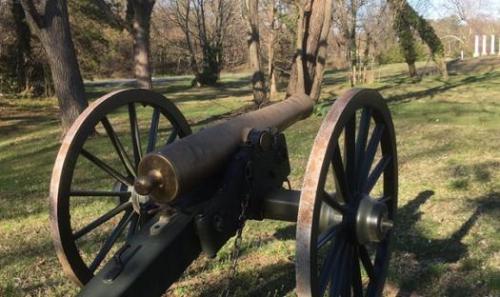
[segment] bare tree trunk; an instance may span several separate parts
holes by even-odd
[[[265,83],[264,73],[261,68],[260,41],[258,11],[258,0],[242,0],[241,6],[242,8],[242,15],[246,22],[247,28],[247,32],[248,56],[250,67],[253,72],[252,77],[252,81],[253,95],[255,103],[260,106],[268,101]]]
[[[55,92],[58,99],[61,115],[63,132],[64,134],[84,108],[88,105],[85,96],[85,92],[83,82],[74,48],[70,30],[67,8],[67,2],[64,0],[48,0],[36,1],[37,5],[31,0],[21,0],[26,16],[28,22],[33,32],[37,34],[47,55],[55,88]]]
[[[195,49],[191,40],[190,18],[191,12],[191,0],[185,0],[183,1],[175,1],[175,15],[174,20],[183,32],[184,34],[186,43],[189,56],[189,63],[192,73],[195,77],[192,84],[198,86],[196,87],[201,87],[200,80],[200,75],[198,66],[198,62],[196,56]]]
[[[274,0],[272,0],[270,4],[270,15],[269,17],[271,22],[270,25],[270,38],[268,46],[268,67],[269,89],[269,98],[274,99],[277,93],[276,76],[274,62],[275,57],[274,54],[274,50],[278,32],[278,28],[276,28],[276,15],[277,9],[276,4]]]
[[[310,95],[316,102],[320,96],[321,84],[323,80],[325,64],[326,64],[327,52],[327,46],[328,48],[327,40],[330,32],[330,28],[332,19],[331,17],[332,13],[332,0],[326,0],[325,3],[325,11],[324,9],[325,18],[323,22],[323,26],[321,30],[318,52],[317,53],[317,61],[313,83]]]
[[[305,8],[306,6],[310,6],[310,2],[304,4],[297,0],[296,4],[298,11],[298,16],[296,34],[296,50],[293,64],[292,65],[291,73],[287,89],[287,97],[293,94],[300,93],[305,93],[304,80],[304,75],[303,56],[305,56],[304,49],[304,41],[306,17],[305,14],[307,10]],[[309,11],[307,14],[309,15]]]
[[[365,48],[363,54],[363,60],[362,62],[363,66],[368,66],[370,61],[370,49],[372,42],[372,37],[371,32],[365,29],[366,35],[366,41]]]
[[[114,22],[119,26],[127,30],[131,35],[133,39],[134,71],[134,75],[137,81],[138,87],[146,89],[152,89],[150,49],[150,23],[152,11],[156,0],[126,0],[127,6],[125,18],[114,12],[110,4],[104,0],[93,0],[94,2],[102,11],[106,17]]]
[[[150,22],[152,10],[155,3],[155,0],[131,0],[131,6],[133,10],[133,16],[131,29],[131,33],[133,37],[134,63],[134,74],[137,81],[138,87],[151,90],[152,86],[150,48]]]
[[[31,33],[26,20],[25,14],[20,2],[13,0],[11,4],[11,9],[14,20],[16,35],[15,69],[16,75],[16,92],[27,90],[29,86],[27,71],[27,65],[29,61],[31,52]]]
[[[350,82],[352,88],[357,82],[357,51],[356,36],[357,16],[358,8],[357,1],[351,0],[350,19],[350,25],[348,29],[348,34],[347,38],[348,42],[348,53],[350,62],[351,72]]]
[[[327,0],[314,0],[303,3],[296,1],[299,12],[299,17],[297,25],[297,50],[287,91],[287,96],[296,93],[304,93],[312,96],[312,90],[316,80],[317,87],[319,88],[322,79],[322,75],[317,75],[316,68],[318,64],[324,64],[326,60],[326,52],[318,51],[323,44],[326,46],[326,37],[323,43],[322,36],[328,36],[329,24],[323,24],[330,21],[331,15],[331,8],[325,5],[331,6],[331,1]],[[319,97],[319,89],[314,91]],[[322,68],[318,71],[322,72]],[[319,99],[312,97],[315,100]]]

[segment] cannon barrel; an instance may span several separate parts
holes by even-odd
[[[134,184],[135,191],[141,195],[150,195],[155,202],[162,203],[168,203],[173,201],[181,194],[222,169],[241,143],[245,141],[251,129],[260,129],[275,128],[282,131],[294,123],[309,116],[313,108],[313,101],[306,94],[298,94],[290,97],[283,101],[252,112],[247,113],[208,128],[179,140],[145,156],[138,165],[138,176]]]

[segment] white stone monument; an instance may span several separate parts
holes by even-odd
[[[485,35],[483,35],[482,42],[482,50],[481,55],[483,56],[487,55],[487,36]]]
[[[474,50],[473,57],[478,57],[480,55],[479,50],[479,35],[475,35],[475,39]]]
[[[495,54],[495,35],[491,35],[491,43],[490,54],[493,55]]]

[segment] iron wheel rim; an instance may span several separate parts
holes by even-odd
[[[192,133],[185,118],[174,104],[161,95],[148,90],[134,89],[117,91],[104,96],[92,103],[77,119],[67,133],[56,158],[55,164],[52,174],[49,197],[51,234],[56,253],[66,275],[81,287],[93,277],[94,273],[84,261],[77,246],[74,231],[71,226],[70,202],[71,194],[71,186],[77,160],[82,153],[83,146],[96,127],[110,113],[124,106],[140,104],[151,106],[156,114],[163,115],[171,124],[180,139]],[[131,116],[129,110],[129,121]],[[134,152],[134,163],[136,157]]]
[[[324,120],[314,143],[307,166],[300,200],[297,229],[296,255],[296,273],[297,293],[299,297],[310,296],[314,297],[323,296],[329,284],[330,286],[329,296],[364,296],[366,291],[366,296],[381,296],[390,257],[390,246],[391,232],[378,245],[375,260],[368,259],[375,269],[372,275],[376,280],[370,281],[366,287],[358,281],[354,289],[352,274],[360,273],[367,260],[366,251],[352,237],[354,232],[352,218],[356,213],[365,181],[359,182],[357,172],[361,165],[356,165],[357,153],[357,140],[356,111],[369,109],[368,123],[372,120],[376,125],[383,124],[383,131],[380,137],[380,144],[375,148],[381,151],[381,161],[384,156],[390,158],[379,175],[379,180],[383,174],[382,182],[383,194],[382,198],[391,197],[383,202],[387,204],[390,219],[394,221],[397,208],[397,160],[394,128],[388,107],[378,92],[366,89],[353,89],[337,100]],[[325,262],[332,264],[326,268],[322,268],[323,272],[318,273],[318,241],[319,235],[318,224],[323,193],[331,162],[335,179],[335,188],[343,198],[344,205],[332,205],[336,207],[343,207],[342,221],[329,240],[335,240],[329,252]],[[363,173],[359,179],[368,178],[373,172],[371,163],[368,169],[358,171]],[[339,140],[340,136],[346,133],[352,136],[344,136],[344,158],[342,158]],[[345,185],[338,187],[339,172],[344,175],[340,180],[356,179],[352,182],[346,181]],[[369,141],[365,139],[365,146],[360,150],[363,161]],[[360,184],[357,197],[355,188],[350,194],[354,182]],[[347,264],[342,264],[344,260],[342,256],[351,258],[351,267]],[[332,272],[339,267],[347,267],[348,271]],[[333,165],[332,159],[339,160],[342,167]],[[349,277],[345,286],[346,281],[343,273]],[[352,151],[349,158],[346,151]],[[342,166],[349,162],[354,165]],[[331,284],[340,282],[340,286]],[[365,258],[360,265],[361,257]],[[345,194],[349,201],[344,199]]]

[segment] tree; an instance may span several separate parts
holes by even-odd
[[[119,6],[119,2],[106,2],[106,0],[94,0],[96,4],[101,8],[108,18],[113,20],[116,24],[127,30],[132,35],[133,41],[134,75],[137,81],[138,87],[146,89],[152,89],[150,49],[150,32],[151,16],[156,0],[127,0],[126,10],[124,18],[120,16]]]
[[[223,66],[224,58],[223,52],[225,39],[229,22],[233,15],[233,7],[230,1],[224,0],[176,0],[174,4],[175,8],[175,12],[172,19],[177,24],[184,34],[187,48],[190,54],[191,68],[195,77],[195,84],[200,85],[214,85],[218,80]],[[200,52],[201,58],[199,58],[198,52]]]
[[[25,15],[22,7],[20,3],[16,1],[12,1],[12,5],[11,7],[13,19],[14,19],[16,35],[15,53],[16,77],[16,82],[17,92],[21,91],[28,88],[29,81],[28,83],[27,65],[31,52],[31,34],[28,24],[27,26]]]
[[[152,89],[151,67],[150,58],[150,26],[151,14],[156,0],[130,0],[128,3],[128,10],[132,10],[127,13],[132,13],[132,25],[130,29],[134,42],[133,46],[134,50],[134,74],[138,82],[139,87],[147,89]]]
[[[415,40],[412,29],[408,21],[401,12],[401,10],[394,6],[395,2],[393,1],[389,1],[389,4],[394,12],[394,19],[393,26],[394,24],[394,29],[398,37],[399,41],[400,48],[403,55],[408,66],[409,72],[410,77],[415,77],[417,74],[417,72],[415,64],[417,56],[415,48]]]
[[[246,22],[247,28],[248,62],[249,60],[250,67],[253,72],[252,77],[252,83],[253,95],[255,103],[260,106],[268,101],[264,74],[261,68],[260,38],[259,31],[258,0],[241,0],[242,15]]]
[[[331,18],[332,0],[305,0],[307,1],[296,0],[296,4],[298,11],[298,15],[296,35],[296,50],[290,78],[287,90],[287,96],[298,93],[304,93],[311,96],[316,102],[319,98],[319,92],[326,60],[327,38],[330,30]]]
[[[42,0],[35,2],[32,0],[20,0],[29,25],[31,29],[38,37],[44,49],[49,63],[54,85],[55,91],[60,108],[63,133],[65,133],[72,123],[88,104],[86,100],[84,87],[71,35],[68,17],[67,4],[66,0]]]
[[[350,63],[351,72],[350,76],[350,80],[351,86],[354,86],[356,83],[357,72],[360,70],[357,67],[359,54],[358,51],[357,33],[358,19],[358,13],[361,7],[366,4],[366,0],[342,0],[338,2],[337,13],[339,18],[340,26],[346,41],[347,53],[347,59]]]
[[[269,17],[270,23],[269,27],[270,33],[268,44],[268,73],[269,85],[269,98],[272,99],[276,97],[277,90],[276,73],[275,64],[274,66],[275,60],[275,45],[277,41],[278,34],[277,19],[277,5],[275,0],[270,0],[269,7]]]
[[[447,66],[444,57],[444,48],[441,41],[435,32],[432,26],[409,5],[406,0],[388,0],[394,10],[394,14],[400,14],[402,18],[408,22],[411,26],[411,27],[417,31],[421,39],[426,43],[430,50],[432,58],[436,64],[439,72],[444,79],[448,78]]]

